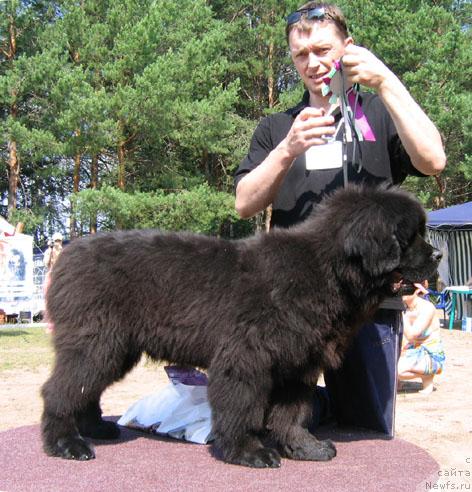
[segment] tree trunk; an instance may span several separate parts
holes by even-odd
[[[74,157],[73,189],[73,197],[78,193],[80,186],[81,155],[78,149]],[[71,200],[70,230],[70,239],[72,240],[78,236],[77,226],[77,222],[74,213],[73,205]],[[76,49],[71,49],[70,54],[71,58],[76,65],[80,63],[80,52]],[[80,135],[80,129],[75,130],[75,136],[78,138]],[[82,2],[80,7],[83,7]]]
[[[98,189],[98,164],[99,154],[95,154],[92,156],[91,163],[91,175],[90,188],[96,190],[94,189]]]
[[[77,152],[74,158],[74,165],[73,186],[73,194],[78,193],[80,185],[80,181],[81,159],[81,153]]]
[[[98,154],[93,154],[91,162],[91,180],[90,185],[91,189],[96,190],[98,187]],[[91,217],[90,224],[90,230],[91,234],[95,234],[97,231],[97,215],[95,214]]]
[[[9,158],[9,180],[8,203],[8,216],[10,217],[12,212],[16,209],[17,201],[17,191],[19,179],[19,174],[20,168],[18,155],[17,150],[17,145],[16,141],[12,139],[8,142]]]
[[[8,198],[8,217],[16,209],[17,203],[17,193],[20,171],[20,164],[17,147],[17,142],[12,137],[8,142],[8,151],[9,155],[8,160],[8,175],[9,179]],[[16,32],[16,24],[13,15],[8,15],[9,24],[8,29],[9,33],[8,38],[8,48],[2,51],[5,56],[8,63],[12,64],[16,56],[17,47]],[[17,112],[16,95],[15,88],[12,94],[11,94],[13,101],[10,107],[10,116],[13,120],[17,120]]]
[[[8,59],[11,60],[15,57],[17,47],[16,38],[16,25],[14,17],[10,13],[9,18],[9,50]]]
[[[118,146],[118,186],[123,192],[125,189],[125,175],[126,165],[125,167],[126,153],[125,142],[120,142]]]
[[[268,50],[268,78],[267,82],[268,86],[268,102],[269,108],[273,108],[275,101],[275,92],[274,69],[274,42],[272,38],[269,43]],[[265,210],[265,215],[264,219],[265,223],[265,229],[267,233],[270,229],[270,227],[272,212],[272,205],[269,205]]]
[[[202,154],[201,161],[201,167],[203,168],[205,175],[207,183],[211,184],[214,180],[213,179],[211,165],[208,150],[204,149]]]
[[[79,192],[80,182],[81,157],[81,155],[78,151],[74,158],[74,164],[73,187],[73,196]],[[76,238],[78,235],[76,219],[74,213],[72,202],[71,203],[70,230],[70,235],[71,239]],[[77,130],[76,135],[80,134],[80,130]]]
[[[275,103],[275,93],[274,72],[274,68],[273,64],[274,60],[274,41],[271,39],[269,43],[268,50],[268,102],[269,108],[273,107]]]
[[[437,185],[438,187],[438,194],[434,199],[434,207],[437,209],[444,208],[446,205],[445,195],[446,189],[446,182],[442,181],[440,176],[436,175],[434,177]]]

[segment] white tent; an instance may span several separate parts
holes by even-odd
[[[7,222],[4,218],[0,216],[0,236],[5,235],[10,236],[15,234],[15,227]]]

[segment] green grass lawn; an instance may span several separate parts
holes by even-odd
[[[43,326],[34,327],[10,326],[8,327],[0,327],[0,371],[20,369],[29,370],[33,370],[41,366],[51,366],[53,359],[53,352],[51,344],[51,336],[46,333]]]

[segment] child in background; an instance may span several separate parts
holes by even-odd
[[[398,376],[400,381],[418,378],[422,380],[423,388],[420,392],[424,394],[429,394],[434,390],[433,383],[434,375],[442,373],[445,357],[440,335],[440,326],[435,307],[430,301],[424,299],[420,294],[427,294],[427,290],[420,284],[414,284],[409,292],[405,292],[403,300],[407,308],[403,315],[404,329],[402,350],[398,365]]]

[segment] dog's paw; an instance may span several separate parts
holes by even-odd
[[[315,439],[311,440],[305,440],[299,443],[293,444],[289,446],[284,446],[284,453],[287,457],[295,460],[318,461],[328,461],[335,457],[337,452],[335,447],[331,440],[319,441]]]
[[[334,444],[330,439],[325,439],[327,440],[318,441],[321,445],[329,451],[331,451],[332,455],[331,458],[333,458],[336,456],[337,452],[336,448]]]
[[[98,423],[88,424],[79,424],[79,431],[82,436],[100,440],[117,439],[120,435],[120,428],[116,423],[109,421],[102,420]]]
[[[249,451],[244,451],[235,459],[230,461],[234,464],[256,468],[276,468],[280,467],[281,463],[281,458],[279,454],[275,449],[269,448],[260,448],[255,450]]]
[[[52,454],[61,458],[82,461],[90,460],[95,458],[93,447],[80,437],[66,437],[58,440]]]

